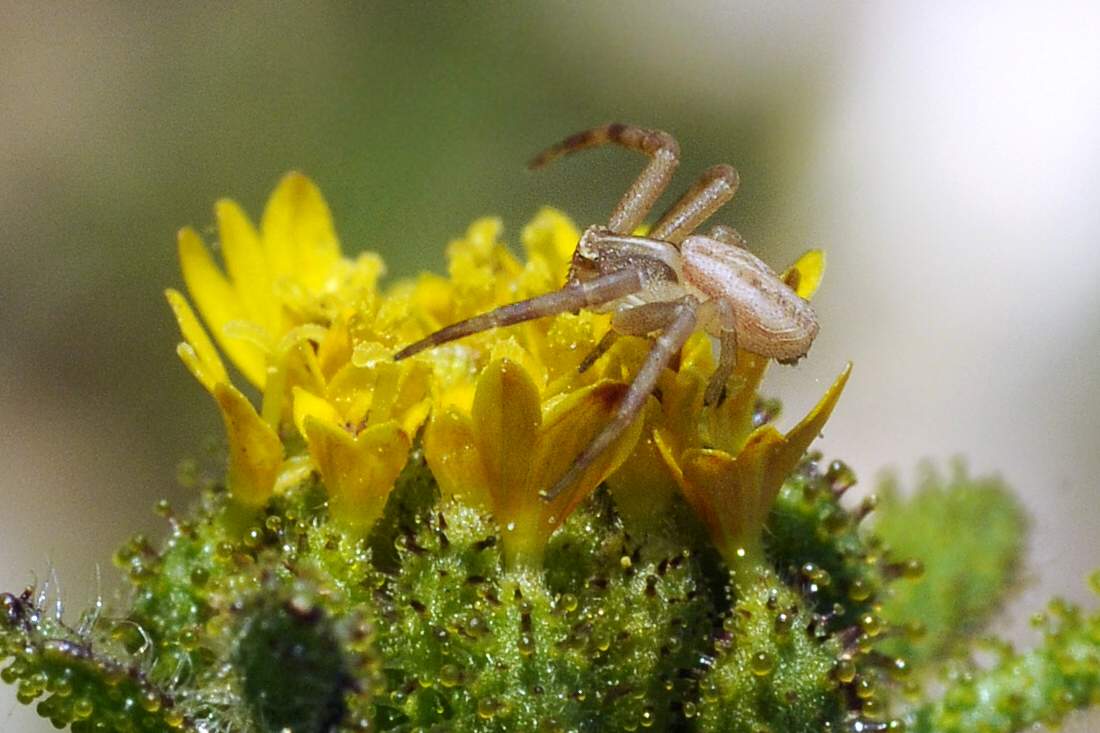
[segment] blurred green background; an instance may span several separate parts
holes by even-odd
[[[217,412],[173,355],[177,334],[160,291],[179,284],[173,237],[187,223],[210,235],[214,200],[232,196],[257,218],[267,195],[284,171],[299,168],[317,180],[333,209],[345,251],[378,250],[395,276],[442,268],[444,245],[478,215],[502,215],[510,241],[539,205],[553,203],[585,225],[604,218],[642,162],[621,151],[597,151],[531,175],[523,165],[534,152],[571,132],[614,119],[670,130],[684,149],[679,188],[712,162],[733,162],[743,187],[720,219],[736,224],[765,259],[779,268],[810,245],[828,249],[831,267],[819,303],[824,330],[808,361],[773,374],[772,387],[794,414],[808,406],[848,358],[857,362],[854,379],[821,447],[851,460],[868,485],[883,465],[909,470],[923,456],[967,455],[975,472],[1003,471],[1038,517],[1032,571],[1043,581],[1020,601],[1020,617],[1053,591],[1083,598],[1080,576],[1100,559],[1095,489],[1100,403],[1095,355],[1100,352],[1099,217],[1094,200],[1100,164],[1100,55],[1094,43],[1100,12],[1088,6],[957,8],[954,4],[650,3],[431,3],[335,4],[37,5],[0,2],[0,448],[0,587],[15,590],[56,566],[71,607],[92,600],[96,564],[104,565],[104,592],[114,588],[109,554],[131,532],[160,530],[149,509],[159,496],[186,505],[189,492],[175,484],[175,465],[221,435]],[[0,730],[41,730],[6,690],[0,691]]]

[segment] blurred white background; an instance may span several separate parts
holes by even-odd
[[[198,6],[161,15],[119,7],[5,8],[0,37],[0,381],[0,588],[16,590],[55,565],[71,608],[92,600],[96,564],[111,578],[110,554],[134,530],[159,531],[149,509],[161,495],[186,503],[171,468],[221,429],[215,415],[173,356],[174,332],[158,290],[175,283],[174,227],[207,224],[217,196],[241,197],[254,214],[281,170],[297,165],[316,176],[331,200],[348,249],[380,248],[400,274],[441,266],[444,241],[478,214],[501,213],[514,233],[540,202],[563,205],[584,224],[605,214],[637,163],[627,160],[607,186],[599,154],[538,178],[522,176],[524,155],[574,130],[614,118],[670,129],[685,149],[684,179],[721,158],[741,168],[743,189],[727,216],[777,268],[811,245],[828,249],[829,271],[817,303],[824,328],[808,360],[793,369],[774,368],[767,384],[794,417],[810,405],[847,359],[856,362],[852,381],[819,446],[855,466],[867,491],[880,469],[897,468],[908,485],[920,460],[963,455],[974,473],[999,472],[1018,490],[1035,520],[1025,589],[1010,606],[1004,627],[1028,643],[1023,619],[1056,593],[1092,605],[1083,576],[1100,563],[1097,481],[1100,470],[1100,297],[1094,284],[1100,279],[1100,4],[918,3],[841,4],[697,3],[586,6],[542,4],[506,11],[376,8],[352,19],[337,11]],[[51,728],[0,688],[0,730],[32,732]],[[1091,730],[1082,717],[1067,729]]]

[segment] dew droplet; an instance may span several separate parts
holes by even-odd
[[[775,664],[775,659],[770,653],[763,651],[758,651],[752,657],[750,661],[750,669],[755,676],[762,677],[770,675],[774,668]]]
[[[848,595],[851,600],[857,602],[861,602],[867,600],[870,596],[872,591],[871,584],[861,578],[855,578],[852,582],[849,588]]]
[[[462,673],[459,667],[453,664],[445,664],[440,668],[439,677],[440,685],[445,688],[452,688],[458,685],[462,679]]]
[[[499,712],[502,706],[496,699],[489,697],[479,699],[477,707],[477,713],[480,718],[484,720],[490,720]]]
[[[837,681],[843,684],[849,684],[855,679],[856,673],[856,667],[853,661],[848,657],[842,657],[837,660],[834,672]]]
[[[912,558],[907,560],[902,564],[901,571],[901,576],[906,579],[911,580],[919,580],[924,576],[925,570],[924,564],[920,559]]]

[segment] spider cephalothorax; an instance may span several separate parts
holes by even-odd
[[[705,390],[705,405],[720,402],[735,365],[737,348],[789,364],[806,354],[819,328],[813,309],[757,257],[749,252],[737,231],[723,225],[712,228],[705,237],[693,232],[733,196],[740,181],[734,168],[725,164],[713,166],[658,219],[645,237],[632,235],[666,188],[679,162],[679,144],[666,132],[610,123],[572,136],[538,155],[530,164],[535,169],[572,152],[613,142],[651,157],[649,163],[616,206],[606,226],[590,226],[583,234],[574,253],[567,283],[558,291],[501,307],[444,328],[401,350],[394,358],[403,359],[425,349],[487,329],[584,308],[612,313],[611,329],[579,366],[582,371],[590,367],[620,335],[656,336],[652,348],[610,421],[543,498],[552,499],[569,485],[636,419],[666,365],[698,327],[719,340],[719,363]]]

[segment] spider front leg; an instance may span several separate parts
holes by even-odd
[[[660,218],[649,233],[650,237],[677,245],[681,242],[734,196],[739,185],[739,175],[733,167],[725,164],[721,164],[712,167],[703,173],[696,183],[675,202]]]
[[[510,325],[538,318],[602,305],[640,290],[645,285],[643,273],[637,270],[622,269],[587,281],[571,283],[557,291],[503,306],[443,328],[404,348],[394,355],[394,360],[402,360],[419,352],[466,336],[498,327]]]
[[[651,158],[650,162],[624,195],[610,217],[608,228],[614,233],[629,234],[643,221],[670,181],[678,165],[680,152],[678,143],[666,132],[618,123],[611,123],[575,134],[538,154],[529,164],[530,169],[540,168],[565,155],[582,150],[613,143],[644,154]]]
[[[637,318],[636,328],[659,322],[666,324],[620,403],[612,419],[574,461],[565,474],[550,488],[539,495],[546,501],[552,501],[566,489],[577,481],[583,473],[602,453],[608,449],[639,415],[648,397],[653,391],[660,375],[675,354],[679,351],[695,329],[697,301],[689,297],[677,301],[655,302],[624,311],[625,322],[629,324],[633,318]],[[629,316],[630,311],[643,311],[638,316]]]

